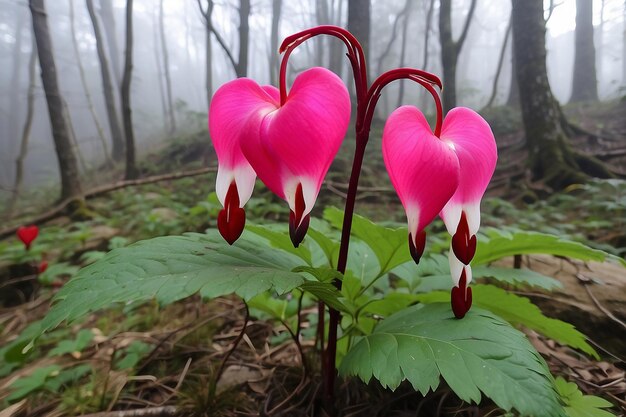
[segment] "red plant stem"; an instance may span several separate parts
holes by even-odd
[[[360,174],[375,108],[383,88],[388,84],[398,79],[408,79],[417,82],[430,92],[436,104],[437,118],[434,133],[439,138],[442,124],[442,107],[440,98],[434,87],[443,88],[439,78],[427,72],[411,68],[401,68],[389,71],[378,77],[368,89],[366,63],[361,45],[353,35],[343,28],[327,25],[308,29],[285,38],[279,50],[283,54],[279,76],[279,83],[281,106],[285,103],[287,98],[286,75],[288,58],[295,48],[312,37],[323,34],[334,36],[343,41],[348,50],[347,55],[353,70],[357,103],[357,112],[355,124],[356,147],[346,200],[337,269],[343,275],[346,270],[352,222]],[[329,326],[328,343],[325,353],[323,347],[323,327],[321,333],[322,368],[325,403],[332,408],[336,370],[337,333],[340,320],[340,312],[329,307]],[[324,314],[323,303],[319,302],[319,321],[323,326]],[[336,278],[333,282],[337,289],[341,290],[342,282]]]

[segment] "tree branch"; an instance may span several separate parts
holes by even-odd
[[[455,43],[455,48],[457,57],[461,50],[463,44],[467,36],[469,29],[470,24],[474,13],[477,2],[477,0],[472,0],[468,14],[461,35]]]

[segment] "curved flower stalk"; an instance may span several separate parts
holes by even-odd
[[[268,86],[262,87],[250,79],[242,78],[227,83],[216,92],[209,109],[209,127],[218,158],[217,194],[224,207],[218,218],[218,227],[223,237],[231,244],[240,236],[245,223],[245,214],[243,207],[250,197],[257,174],[269,189],[290,205],[290,234],[293,244],[297,247],[304,237],[308,228],[310,214],[326,174],[343,140],[350,120],[350,104],[348,90],[337,75],[323,68],[312,68],[302,73],[296,78],[288,95],[280,96],[278,89]],[[281,92],[284,87],[284,79],[281,79]]]
[[[494,172],[497,158],[497,151],[494,136],[487,122],[475,112],[466,108],[456,108],[451,110],[443,121],[440,132],[433,133],[422,113],[416,107],[404,106],[392,112],[386,123],[383,133],[383,153],[386,166],[392,182],[406,211],[409,228],[409,248],[416,263],[424,250],[425,236],[423,229],[439,212],[452,238],[449,257],[451,274],[454,284],[451,293],[452,310],[457,318],[462,318],[471,307],[472,299],[471,289],[467,287],[472,278],[470,264],[476,250],[476,235],[480,221],[480,201]],[[440,99],[434,95],[436,102]]]

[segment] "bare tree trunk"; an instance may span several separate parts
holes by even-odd
[[[458,58],[462,47],[467,35],[474,12],[477,1],[472,0],[469,11],[460,36],[458,40],[454,41],[452,36],[451,15],[451,4],[452,0],[440,0],[439,23],[439,33],[441,45],[441,54],[443,70],[443,105],[445,113],[456,106],[456,70]]]
[[[623,24],[622,48],[622,88],[626,90],[626,23]],[[623,18],[623,22],[626,22],[626,0],[624,3]],[[624,91],[625,96],[626,95],[626,91]]]
[[[487,104],[486,107],[491,107],[496,97],[497,93],[497,87],[502,68],[503,66],[504,58],[512,29],[512,17],[510,17],[508,25],[506,29],[505,36],[502,47],[500,53],[497,67],[492,88],[492,92]]]
[[[74,151],[83,173],[87,173],[87,166],[84,157],[80,148],[69,110],[69,108],[64,98],[63,100],[63,111],[66,122],[68,129],[69,137]]]
[[[348,0],[348,14],[347,29],[355,36],[362,46],[365,57],[369,56],[370,37],[371,15],[371,4],[370,0]]]
[[[212,26],[212,15],[214,4],[214,0],[207,0],[206,10],[203,6],[201,0],[196,0],[205,25],[205,44],[206,70],[205,77],[207,106],[210,104],[212,96],[212,86],[213,82],[212,73],[212,42],[211,35],[213,31]]]
[[[45,92],[59,167],[61,179],[61,199],[63,200],[82,195],[76,158],[73,152],[63,107],[63,101],[58,84],[56,67],[54,59],[44,2],[44,0],[28,0],[33,22],[33,30],[36,41],[41,71],[41,76]]]
[[[514,48],[511,48],[511,82],[508,96],[506,104],[508,106],[515,107],[519,107],[520,103],[519,93],[519,89],[517,81],[516,59],[515,57]],[[515,36],[513,33],[513,39]]]
[[[7,216],[11,217],[20,194],[23,180],[23,167],[28,151],[28,147],[34,112],[34,103],[36,83],[37,44],[33,36],[31,53],[29,61],[29,84],[27,96],[27,113],[23,128],[20,146],[20,151],[16,160],[14,184],[12,192],[12,196],[9,202],[7,210]]]
[[[402,31],[402,37],[400,55],[400,61],[399,66],[404,68],[405,64],[407,39],[408,37],[408,29],[412,7],[411,9],[412,2],[411,0],[407,0],[405,6],[403,10],[404,17],[404,21]],[[401,81],[399,87],[399,91],[397,104],[398,108],[401,104],[404,98],[405,85],[406,83],[405,81]]]
[[[569,102],[594,101],[598,99],[594,40],[593,29],[593,18],[592,1],[588,0],[576,0],[576,15],[574,71],[573,75],[572,94]]]
[[[19,107],[11,104],[21,102],[20,92],[22,81],[22,75],[23,71],[22,64],[22,56],[23,32],[25,20],[25,16],[21,7],[16,7],[16,14],[15,43],[12,64],[12,70],[9,93],[7,95],[9,112],[6,126],[7,142],[2,144],[6,146],[5,151],[8,155],[15,155],[15,146],[16,140],[19,134]]]
[[[70,0],[70,23],[72,43],[80,75],[82,85],[84,90],[88,108],[92,116],[104,154],[107,165],[112,166],[113,164],[106,140],[104,131],[97,116],[93,103],[82,61],[80,57],[80,53],[76,37],[75,19],[74,10],[74,0]]]
[[[270,84],[276,86],[278,85],[278,68],[279,64],[278,53],[278,42],[279,28],[282,4],[282,0],[272,0],[272,21],[271,32],[270,51],[269,60]]]
[[[99,59],[103,85],[103,90],[112,141],[112,156],[115,161],[120,161],[124,155],[124,140],[118,118],[113,87],[110,74],[108,61],[103,37],[100,29],[100,25],[93,6],[93,0],[86,0],[87,7],[94,30],[96,42],[97,51]]]
[[[121,71],[120,54],[118,46],[115,19],[113,8],[113,0],[100,0],[100,14],[102,19],[104,31],[107,41],[106,40],[111,60],[112,68],[117,87],[121,86]]]
[[[125,180],[135,179],[138,174],[136,166],[136,162],[134,136],[132,124],[132,112],[130,102],[130,88],[132,76],[133,60],[133,28],[132,24],[133,0],[127,0],[126,11],[126,38],[125,61],[121,91],[122,111],[125,135],[126,139],[126,167]]]
[[[339,40],[331,39],[329,43],[328,51],[329,55],[329,69],[334,72],[340,77],[342,76],[344,60],[346,58],[342,52],[344,46]],[[338,0],[336,6],[334,0],[332,0],[330,10],[330,19],[333,25],[343,26],[342,18],[343,0]]]
[[[176,131],[176,122],[173,101],[172,94],[171,81],[169,69],[169,58],[164,25],[164,15],[163,0],[160,0],[159,7],[159,29],[163,62],[163,69],[165,77],[168,107],[169,127],[169,133],[172,134]]]
[[[153,29],[153,48],[157,72],[157,81],[160,99],[162,114],[161,120],[163,124],[164,131],[168,131],[170,130],[169,126],[165,93],[165,89],[163,85],[163,78],[162,65],[160,53],[158,29],[158,22],[156,13],[153,9],[152,17]]]
[[[247,77],[248,60],[249,38],[249,26],[250,4],[250,0],[240,0],[239,15],[239,54],[236,69],[237,77]]]
[[[571,184],[584,181],[586,177],[581,170],[600,170],[597,161],[574,152],[568,143],[566,134],[562,127],[562,113],[559,105],[553,96],[549,84],[546,67],[545,26],[543,4],[543,0],[513,0],[512,22],[513,28],[514,50],[517,64],[517,73],[522,113],[525,129],[526,142],[529,154],[529,165],[535,179],[541,179],[547,184],[556,189],[561,189]]]

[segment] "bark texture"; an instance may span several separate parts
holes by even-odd
[[[112,156],[115,161],[120,161],[124,156],[124,139],[120,125],[117,112],[117,108],[115,104],[115,98],[106,50],[105,44],[99,22],[94,9],[93,0],[86,0],[87,7],[94,30],[94,34],[96,41],[96,45],[100,66],[103,86],[103,90],[112,142]]]
[[[121,86],[121,69],[120,54],[117,40],[115,18],[113,8],[113,0],[100,0],[100,12],[102,19],[104,32],[106,37],[106,41],[110,54],[112,68],[117,87]]]
[[[212,60],[212,20],[212,16],[214,5],[214,0],[207,0],[206,9],[203,5],[201,0],[197,0],[197,5],[202,16],[205,27],[205,62],[206,66],[205,79],[207,106],[210,104],[213,93]]]
[[[452,28],[452,0],[440,0],[439,23],[439,31],[441,47],[441,53],[443,72],[443,92],[442,90],[444,113],[456,106],[456,71],[458,58],[460,54],[461,49],[466,38],[476,5],[476,0],[471,1],[470,8],[464,24],[461,35],[457,41],[453,41]]]
[[[127,0],[126,11],[126,38],[125,61],[123,76],[122,81],[121,94],[122,110],[125,136],[126,138],[126,170],[125,179],[130,180],[135,179],[137,175],[134,136],[132,124],[132,111],[130,101],[130,88],[132,76],[133,60],[133,27],[132,22],[133,4],[133,0]]]
[[[54,59],[44,0],[29,0],[29,6],[32,17],[34,37],[36,41],[41,71],[41,76],[46,98],[61,178],[61,200],[81,196],[81,188],[76,157],[73,151],[66,119],[64,113],[64,104],[58,84],[56,65]]]
[[[597,88],[596,65],[596,57],[594,41],[592,0],[576,0],[576,18],[575,41],[575,53],[573,75],[572,94],[569,102],[576,102],[594,100],[598,100]]]
[[[517,75],[522,113],[529,156],[529,164],[534,179],[542,180],[554,189],[561,189],[571,184],[585,181],[586,177],[581,170],[587,163],[584,157],[573,152],[568,142],[566,134],[563,128],[562,113],[559,105],[553,96],[549,84],[546,67],[545,26],[543,4],[543,0],[513,0],[513,25],[515,59],[517,63]]]
[[[238,59],[236,67],[236,71],[237,77],[247,77],[248,60],[249,38],[249,17],[251,9],[250,0],[240,0],[239,15],[239,50]]]

